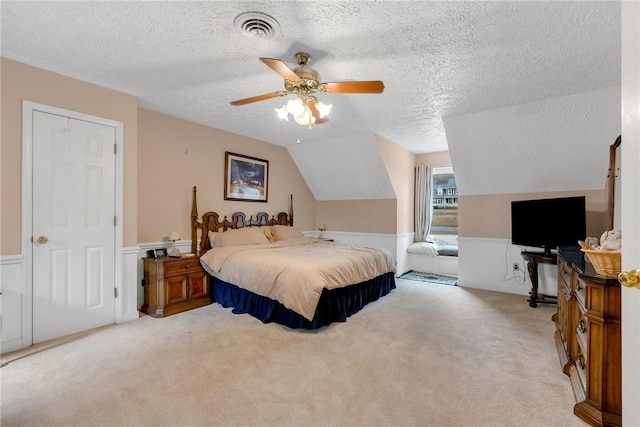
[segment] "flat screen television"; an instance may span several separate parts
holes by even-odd
[[[586,219],[585,196],[517,201],[511,201],[511,235],[512,243],[517,245],[543,248],[546,255],[551,255],[551,250],[561,246],[579,246],[578,241],[586,239]]]

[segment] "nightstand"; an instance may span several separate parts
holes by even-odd
[[[195,308],[211,304],[209,293],[209,276],[201,265],[198,257],[173,258],[164,257],[160,258],[143,258],[144,266],[144,302],[141,311],[153,317],[163,317]]]

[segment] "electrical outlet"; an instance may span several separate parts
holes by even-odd
[[[520,267],[518,263],[514,263],[513,265],[513,269],[514,271],[516,270],[520,270]]]

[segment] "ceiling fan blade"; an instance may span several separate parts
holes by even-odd
[[[322,124],[330,120],[328,117],[321,118],[319,112],[316,107],[316,100],[314,99],[310,99],[307,103],[307,105],[316,121],[315,120],[315,124]]]
[[[251,103],[265,100],[283,96],[288,95],[288,92],[284,91],[278,91],[248,98],[238,100],[230,102],[230,104],[235,106],[239,106]]]
[[[259,59],[286,80],[295,81],[299,81],[300,77],[293,72],[285,63],[278,59],[260,57]]]
[[[384,85],[382,81],[376,80],[378,81],[364,81],[342,82],[321,83],[320,90],[329,93],[382,93],[384,89]]]

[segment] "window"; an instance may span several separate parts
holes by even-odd
[[[437,234],[458,235],[458,190],[451,165],[444,167],[432,167],[432,217],[430,234],[439,235]]]

